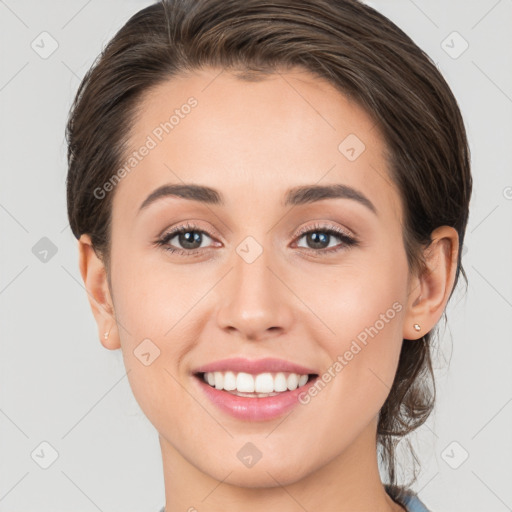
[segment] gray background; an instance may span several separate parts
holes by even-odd
[[[132,0],[46,1],[0,0],[0,142],[1,146],[0,229],[0,310],[1,332],[0,373],[0,511],[157,511],[164,503],[162,466],[157,434],[135,402],[126,377],[120,351],[112,352],[102,348],[79,273],[76,242],[67,223],[65,199],[66,153],[64,130],[67,113],[80,80],[106,43],[133,13],[150,3]],[[398,24],[433,58],[454,91],[464,115],[472,151],[474,189],[463,260],[470,283],[466,294],[461,282],[447,310],[448,324],[441,323],[439,349],[436,364],[438,399],[434,415],[411,439],[424,466],[414,489],[434,512],[501,512],[512,510],[512,394],[510,325],[512,318],[512,180],[510,148],[512,144],[512,0],[451,1],[441,0],[377,0],[368,2]],[[52,463],[52,449],[59,457],[45,470],[42,466]]]

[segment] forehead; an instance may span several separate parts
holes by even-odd
[[[327,82],[301,69],[272,74],[259,81],[244,81],[223,69],[206,69],[178,76],[160,84],[145,94],[131,130],[129,154],[135,153],[124,177],[117,186],[114,202],[116,210],[124,209],[123,215],[133,215],[147,195],[161,185],[171,183],[195,183],[223,190],[227,206],[243,205],[245,199],[257,195],[262,202],[269,200],[282,202],[284,190],[297,185],[342,183],[364,191],[382,209],[390,209],[399,217],[397,192],[388,175],[385,144],[376,125],[366,112]]]

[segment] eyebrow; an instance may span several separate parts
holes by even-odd
[[[354,188],[343,184],[335,184],[333,185],[308,185],[295,187],[287,191],[284,202],[284,206],[292,205],[296,206],[308,204],[327,199],[337,198],[350,199],[358,202],[377,215],[377,210],[373,203],[363,194]],[[168,184],[160,187],[155,190],[144,200],[139,209],[140,211],[146,208],[152,203],[162,198],[172,196],[201,202],[206,204],[222,206],[225,202],[221,193],[213,188],[206,186],[194,184]]]

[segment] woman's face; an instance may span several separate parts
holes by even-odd
[[[402,342],[409,293],[408,268],[402,237],[402,210],[399,195],[391,181],[380,131],[364,111],[325,82],[301,70],[274,74],[261,81],[243,81],[214,68],[170,80],[154,89],[144,100],[131,134],[131,160],[114,192],[112,228],[111,291],[124,359],[133,393],[144,412],[158,430],[164,454],[218,479],[248,487],[292,483],[356,447],[375,456],[375,432],[378,414],[390,390],[395,374]],[[274,397],[237,396],[208,384],[195,374],[205,366],[233,357],[253,361],[271,358],[280,360],[276,367],[264,362],[260,367],[220,363],[227,388],[241,372],[239,386],[295,386],[286,362],[304,367],[299,372],[319,375],[294,391],[280,392]],[[215,190],[162,195],[146,201],[157,188],[170,185],[192,185]],[[181,227],[185,233],[165,235]],[[305,192],[300,188],[329,187]]]

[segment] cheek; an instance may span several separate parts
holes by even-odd
[[[323,278],[319,280],[311,278],[304,284],[309,287],[308,304],[323,322],[315,320],[308,325],[308,338],[314,341],[326,355],[326,365],[320,378],[325,384],[318,384],[318,391],[302,398],[307,408],[311,406],[312,416],[318,415],[323,418],[324,438],[337,439],[340,427],[345,435],[336,441],[340,449],[356,437],[367,424],[376,418],[390,392],[396,373],[402,342],[402,326],[405,309],[404,302],[406,291],[406,276],[399,271],[399,256],[395,266],[389,266],[380,262],[364,267],[339,269],[331,274],[341,276],[335,279]]]
[[[331,363],[342,360],[343,372],[347,377],[346,385],[354,387],[378,385],[379,376],[390,387],[393,380],[402,343],[403,317],[405,310],[407,287],[407,263],[404,254],[397,250],[366,259],[350,266],[338,267],[323,271],[307,278],[302,284],[304,290],[308,290],[308,305],[318,319],[309,324],[309,337],[317,341],[328,355]]]
[[[191,300],[187,300],[191,292],[179,284],[167,283],[159,277],[159,272],[139,266],[136,272],[130,271],[125,261],[118,269],[116,312],[118,319],[127,329],[119,329],[120,334],[123,358],[133,396],[150,422],[163,430],[167,428],[173,437],[180,435],[175,424],[167,425],[165,421],[170,415],[176,418],[186,417],[187,409],[193,408],[194,404],[189,403],[188,395],[183,396],[182,377],[179,373],[179,363],[190,348],[191,335],[186,333],[189,317],[187,313],[191,308]]]
[[[116,260],[113,252],[112,280],[115,285],[114,290],[116,315],[119,321],[123,323],[132,336],[126,336],[125,339],[134,338],[132,342],[137,342],[138,338],[144,337],[164,340],[173,336],[173,330],[179,328],[180,322],[184,319],[194,303],[200,299],[200,286],[193,286],[194,275],[179,265],[174,270],[163,257],[158,258],[150,257],[141,251],[124,251],[123,246],[119,243]],[[154,252],[160,250],[155,248]]]
[[[156,404],[165,396],[172,400],[179,395],[179,384],[172,378],[177,376],[174,367],[188,349],[191,337],[183,334],[193,316],[193,305],[199,301],[199,290],[195,290],[179,271],[171,273],[167,264],[158,265],[134,251],[125,251],[123,245],[117,244],[117,254],[112,252],[112,278],[116,321],[121,325],[119,332],[125,366],[133,393],[144,412],[151,418],[153,410],[158,410],[162,404]],[[178,401],[174,406],[180,406]]]

